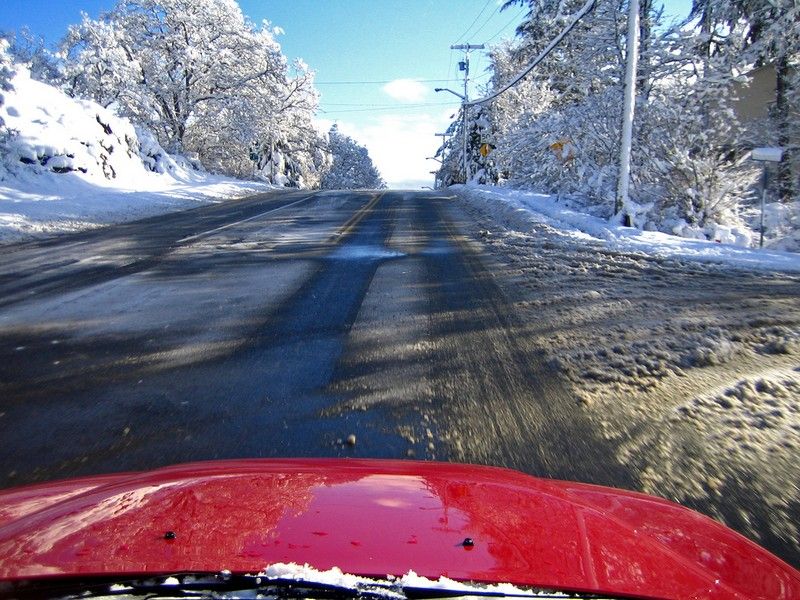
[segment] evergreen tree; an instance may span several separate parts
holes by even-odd
[[[467,152],[471,182],[482,184],[494,184],[498,182],[498,175],[492,153],[496,146],[488,108],[481,106],[473,106],[468,109]],[[441,160],[441,165],[436,175],[436,180],[439,187],[465,182],[464,159],[463,112],[448,128],[446,139],[434,155]],[[485,156],[481,151],[482,147],[489,151]]]
[[[334,123],[329,132],[329,149],[332,156],[332,164],[329,170],[322,176],[321,185],[322,189],[380,189],[385,188],[385,184],[369,156],[366,148],[360,145],[351,138],[339,132],[338,127]]]

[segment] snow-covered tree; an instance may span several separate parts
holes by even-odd
[[[337,127],[334,123],[329,132],[329,147],[333,161],[329,170],[323,175],[321,183],[322,189],[381,189],[385,187],[384,182],[369,156],[367,149],[348,136],[339,132]]]
[[[3,92],[7,92],[13,89],[12,85],[10,81],[14,74],[14,69],[13,60],[9,51],[10,44],[8,40],[0,36],[0,108],[5,102],[5,98]],[[0,150],[7,139],[10,133],[1,115],[0,116]]]
[[[498,182],[498,175],[495,165],[495,158],[492,153],[495,147],[495,142],[488,109],[482,105],[468,108],[466,151],[471,181],[480,184],[493,184]],[[439,186],[445,186],[465,182],[464,161],[463,113],[459,112],[459,117],[448,127],[446,139],[435,155],[442,162],[436,177]],[[484,156],[481,151],[482,147],[490,151]]]
[[[638,136],[644,143],[639,149],[635,169],[638,196],[653,203],[650,218],[676,231],[686,226],[701,231],[715,223],[738,224],[737,207],[748,195],[755,176],[754,166],[747,158],[747,153],[736,142],[742,130],[727,100],[730,85],[722,83],[715,87],[699,83],[695,86],[657,89],[650,104],[643,108],[641,119],[647,132]]]
[[[748,201],[757,173],[745,156],[753,144],[787,146],[792,164],[796,162],[797,132],[796,70],[789,69],[784,85],[778,74],[778,98],[768,124],[742,125],[732,110],[735,86],[743,81],[745,72],[760,64],[775,64],[778,71],[784,55],[791,66],[798,61],[798,8],[789,0],[696,0],[692,18],[670,28],[662,27],[652,2],[641,2],[641,61],[637,79],[637,98],[631,195],[634,200],[626,210],[625,221],[641,227],[657,227],[668,230],[691,229],[698,235],[713,230],[713,223],[738,224],[741,203]],[[626,3],[618,0],[597,0],[595,7],[545,60],[518,84],[485,107],[493,142],[498,147],[492,155],[501,181],[580,199],[604,216],[611,217],[617,178],[625,53]],[[505,5],[522,4],[530,9],[516,40],[491,49],[492,72],[491,90],[499,88],[531,61],[584,3],[580,0],[513,0]],[[781,189],[785,195],[787,173],[795,177],[800,166],[783,164]]]
[[[0,37],[0,92],[5,91],[9,91],[11,87],[10,79],[13,77],[14,69],[13,60],[9,51],[9,47],[10,45],[7,39]],[[3,99],[1,92],[0,95],[0,105],[2,105]]]
[[[493,159],[500,176],[515,185],[527,186],[555,193],[581,193],[603,203],[613,200],[619,139],[619,125],[622,91],[624,23],[617,2],[598,0],[595,7],[548,57],[524,80],[485,108],[497,148]],[[528,5],[529,11],[525,21],[519,26],[517,42],[499,45],[491,51],[493,88],[501,87],[543,50],[557,32],[561,30],[585,2],[578,0],[563,2],[548,0],[544,2],[515,2]]]
[[[275,179],[297,185],[318,180],[313,158],[324,142],[311,126],[318,96],[313,87],[313,74],[301,63],[297,63],[293,74],[268,22],[258,27],[247,21],[235,0],[120,0],[113,10],[94,20],[84,15],[81,24],[71,27],[61,47],[64,58],[63,87],[72,95],[91,98],[154,132],[162,146],[173,152],[195,154],[209,170],[240,176],[264,175],[258,164],[271,161],[263,159],[265,152],[278,146],[299,150],[293,158],[295,171],[269,174]]]
[[[43,37],[34,35],[26,26],[18,31],[8,36],[9,47],[8,51],[15,62],[23,64],[28,70],[32,78],[47,83],[55,82],[59,76],[59,58],[47,48]]]
[[[758,128],[769,132],[768,138],[760,143],[781,146],[786,149],[786,157],[779,167],[778,194],[786,202],[799,194],[793,172],[800,170],[800,139],[797,135],[796,120],[792,118],[797,102],[797,70],[800,65],[800,5],[794,0],[694,0],[690,17],[695,19],[701,32],[701,50],[706,60],[723,60],[740,70],[746,70],[750,67],[768,65],[774,69],[776,84],[775,102],[767,123],[756,124]]]

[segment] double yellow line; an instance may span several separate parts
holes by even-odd
[[[360,222],[377,204],[386,192],[380,192],[365,205],[355,212],[329,240],[329,243],[334,243],[338,242],[351,233],[351,232]]]

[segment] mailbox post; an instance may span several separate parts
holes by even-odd
[[[760,242],[759,247],[763,249],[764,237],[764,210],[766,197],[768,186],[768,178],[769,174],[768,169],[770,163],[781,163],[783,152],[783,148],[779,147],[759,147],[753,149],[751,153],[751,159],[762,163],[763,167],[762,181],[761,200],[760,231]]]

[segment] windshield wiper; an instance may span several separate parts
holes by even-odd
[[[505,592],[474,585],[459,585],[453,588],[402,585],[401,580],[363,580],[351,585],[345,585],[304,579],[266,577],[262,575],[235,575],[228,572],[205,574],[186,573],[142,579],[121,580],[105,578],[100,579],[33,580],[11,584],[11,589],[0,587],[0,597],[9,596],[22,599],[33,598],[62,598],[66,599],[105,598],[114,599],[123,598],[218,598],[263,597],[281,599],[302,599],[347,600],[357,598],[367,600],[437,600],[452,598],[567,599],[597,600],[610,599],[610,597],[587,594],[572,594],[550,590],[521,590],[517,592]]]

